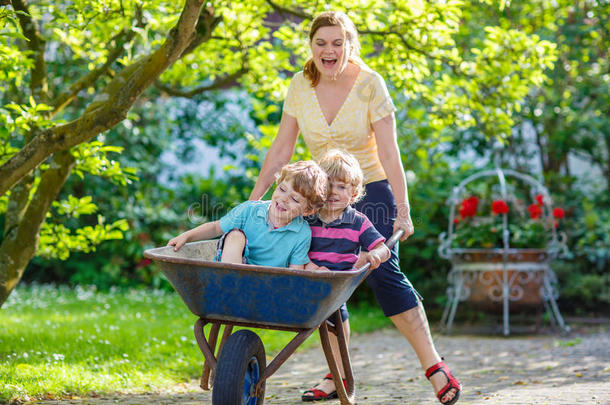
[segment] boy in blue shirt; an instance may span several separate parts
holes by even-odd
[[[183,233],[168,242],[168,246],[173,246],[176,251],[187,242],[214,238],[223,235],[219,241],[217,258],[223,262],[303,269],[309,261],[308,255],[311,239],[311,230],[302,215],[313,215],[325,202],[328,184],[327,175],[314,161],[300,161],[283,167],[276,182],[277,186],[271,197],[271,201],[248,201],[239,205],[218,221],[206,223]]]

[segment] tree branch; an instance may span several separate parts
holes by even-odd
[[[118,73],[110,83],[101,91],[78,119],[43,131],[28,143],[8,161],[0,167],[0,195],[2,195],[18,181],[55,152],[66,149],[89,140],[98,134],[113,127],[127,116],[128,111],[138,98],[160,75],[164,71],[176,61],[196,36],[195,30],[204,0],[186,0],[181,16],[176,26],[172,29],[163,45],[156,51],[139,59]]]
[[[17,14],[23,34],[28,39],[27,46],[33,52],[32,57],[34,64],[31,74],[30,87],[32,94],[36,100],[45,102],[49,100],[48,91],[47,74],[46,63],[44,57],[44,53],[46,42],[40,33],[36,21],[31,17],[26,0],[12,0],[12,5],[14,10],[23,12]]]
[[[311,20],[315,17],[303,11],[286,7],[281,6],[271,0],[267,0],[267,2],[272,8],[278,12],[283,15],[287,14],[298,17],[302,19]]]
[[[49,118],[53,117],[75,98],[80,91],[90,86],[100,77],[107,72],[110,67],[124,52],[124,44],[132,40],[136,32],[130,29],[124,30],[115,35],[109,42],[110,45],[114,45],[108,52],[107,58],[104,64],[98,67],[79,79],[70,86],[68,90],[56,97],[51,103],[53,110],[49,113]]]
[[[202,10],[197,22],[195,29],[197,36],[188,46],[179,57],[182,58],[195,50],[198,46],[212,38],[212,33],[216,27],[222,20],[222,16],[214,17],[214,9],[206,9],[208,8]]]
[[[242,67],[241,69],[233,73],[217,79],[209,85],[201,86],[191,90],[185,90],[172,87],[160,81],[155,82],[155,86],[169,95],[178,97],[191,98],[197,95],[205,92],[229,87],[238,79],[249,71],[247,67]]]

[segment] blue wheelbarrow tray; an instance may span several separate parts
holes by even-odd
[[[367,269],[338,272],[281,268],[275,267],[220,263],[212,261],[216,248],[216,240],[188,243],[175,253],[173,247],[163,247],[147,250],[144,256],[153,260],[159,264],[163,272],[193,314],[201,318],[211,320],[245,323],[256,327],[286,330],[299,330],[317,327],[344,303],[367,274]]]

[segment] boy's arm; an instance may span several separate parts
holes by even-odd
[[[202,224],[197,227],[187,231],[175,237],[168,242],[167,246],[174,246],[174,251],[178,251],[185,243],[192,241],[211,239],[220,236],[223,232],[220,226],[220,221],[215,221]]]

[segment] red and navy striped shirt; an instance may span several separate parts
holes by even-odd
[[[312,237],[309,255],[310,261],[319,266],[324,266],[331,270],[338,271],[351,270],[356,262],[361,249],[369,251],[379,243],[385,241],[384,237],[379,233],[366,216],[353,208],[349,205],[339,218],[328,224],[324,224],[318,216],[306,217],[311,229]]]

